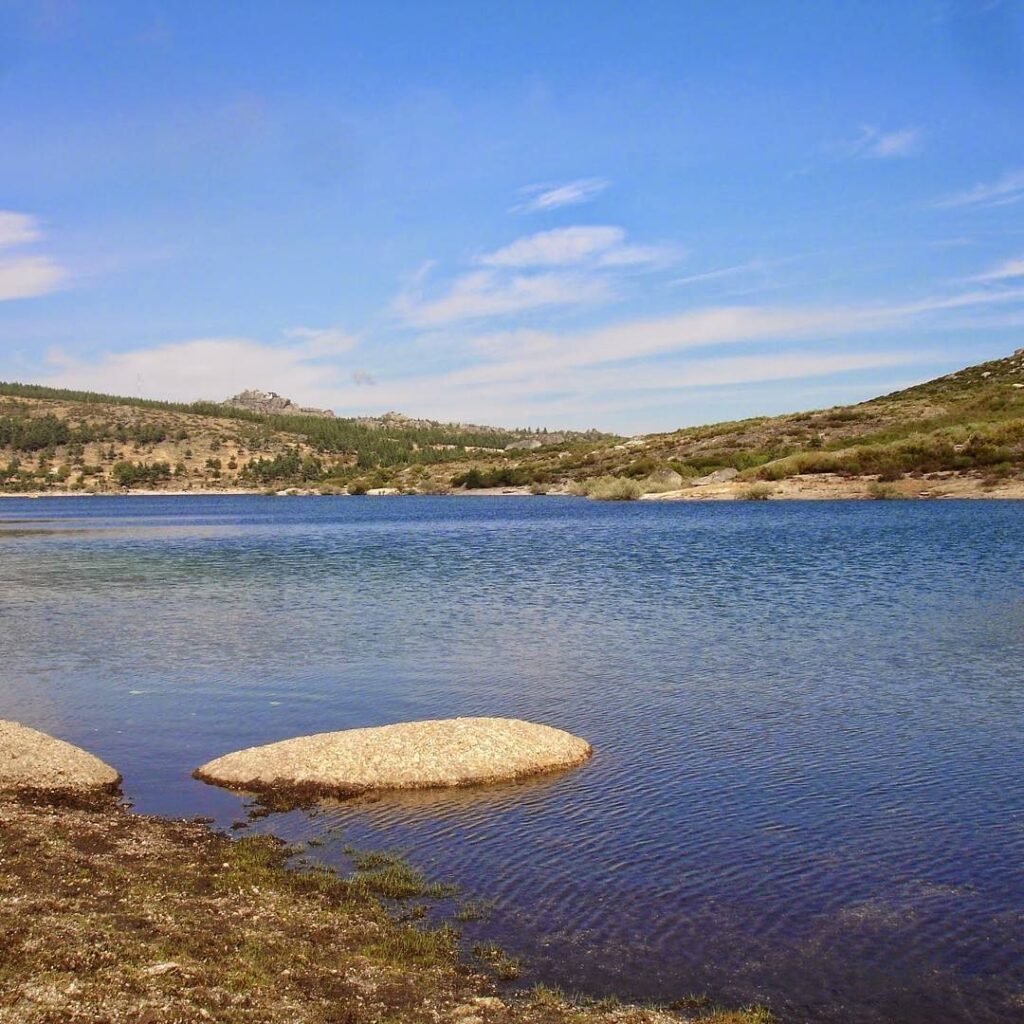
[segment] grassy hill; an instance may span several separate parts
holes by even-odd
[[[377,486],[432,493],[458,489],[529,487],[536,491],[565,490],[611,497],[636,497],[645,492],[678,490],[715,472],[768,496],[770,486],[794,479],[869,480],[878,485],[956,475],[990,487],[1002,480],[1024,481],[1024,348],[1009,357],[974,366],[911,388],[854,405],[688,428],[625,440],[598,434],[565,436],[415,421],[376,421],[264,415],[212,403],[186,405],[0,383],[0,488],[8,491],[249,488],[257,489],[299,487],[357,492]],[[534,450],[505,450],[525,437],[542,445]]]
[[[568,487],[577,491],[605,491],[609,497],[635,497],[642,493],[683,487],[710,474],[737,471],[737,486],[778,483],[798,476],[869,480],[880,484],[947,474],[972,477],[984,485],[1011,478],[1024,480],[1024,348],[1009,357],[971,367],[914,387],[854,405],[688,428],[629,439],[540,450],[518,459],[482,459],[454,481],[464,486],[532,485],[535,489]],[[765,487],[751,496],[766,496]]]
[[[772,417],[761,417],[646,436],[621,443],[593,447],[576,460],[559,460],[557,472],[573,477],[613,474],[640,478],[661,466],[670,466],[686,479],[729,467],[741,471],[746,479],[777,480],[798,474],[830,473],[891,476],[942,471],[982,471],[990,473],[1018,473],[1024,466],[1024,349],[1012,356],[975,366],[911,388],[854,405]]]

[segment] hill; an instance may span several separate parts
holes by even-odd
[[[0,488],[9,492],[298,488],[359,493],[376,487],[423,493],[519,489],[590,494],[597,497],[760,497],[853,495],[892,496],[1024,492],[1024,348],[1009,357],[974,366],[910,388],[854,405],[695,427],[625,439],[595,433],[558,434],[416,420],[395,414],[363,419],[263,413],[211,402],[186,405],[0,383]]]
[[[601,497],[667,496],[680,498],[863,495],[878,497],[1009,492],[1024,497],[1024,348],[1009,357],[973,366],[910,388],[853,405],[681,429],[669,433],[543,449],[516,459],[481,459],[453,481],[461,487],[530,486],[534,489],[565,489]]]
[[[507,446],[554,436],[538,431],[413,420],[394,413],[378,418],[345,418],[302,409],[276,395],[278,412],[262,412],[242,402],[182,404],[0,381],[0,491],[16,493],[54,491],[108,492],[129,489],[185,490],[281,488],[295,486],[347,487],[354,481],[366,481],[355,488],[385,485],[399,466],[405,471],[461,461],[471,456],[503,454]],[[595,438],[603,436],[592,432],[573,436]]]

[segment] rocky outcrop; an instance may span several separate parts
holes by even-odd
[[[730,467],[714,471],[702,477],[692,480],[694,486],[727,482],[736,478],[739,474],[738,470]]]
[[[55,793],[82,794],[115,791],[121,781],[118,772],[93,755],[77,747],[36,730],[10,721],[0,720],[0,792],[41,791]]]
[[[502,718],[460,718],[395,724],[377,728],[362,728],[302,737],[238,751],[206,763],[193,774],[201,780],[239,790],[278,797],[351,796],[370,791],[468,786],[517,779],[579,765],[591,755],[591,746],[585,740],[549,726]]]
[[[648,490],[668,491],[682,488],[684,483],[682,475],[670,467],[661,467],[653,472],[646,478],[645,483]]]
[[[335,418],[334,411],[299,406],[290,400],[274,392],[266,392],[252,389],[243,391],[221,403],[232,408],[243,409],[263,415],[293,415],[326,418]]]
[[[535,450],[547,446],[565,444],[567,435],[560,433],[541,434],[532,436],[507,444],[505,448],[506,451],[527,450]]]

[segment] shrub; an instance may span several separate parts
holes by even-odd
[[[603,476],[587,481],[586,488],[586,493],[589,498],[596,500],[609,501],[638,500],[644,491],[639,483],[632,479],[610,476]]]
[[[462,474],[454,476],[451,480],[452,487],[463,487],[468,490],[500,487],[524,486],[536,482],[541,483],[545,482],[545,473],[535,472],[528,469],[508,466],[482,470],[475,467]]]
[[[151,464],[122,461],[115,464],[112,468],[112,474],[115,481],[119,486],[128,488],[142,484],[155,484],[171,477],[171,465],[166,462],[158,462]]]
[[[762,483],[753,485],[745,490],[740,494],[740,498],[747,501],[768,500],[775,491],[771,486]]]
[[[900,499],[904,496],[898,489],[888,484],[880,483],[876,481],[871,483],[868,488],[868,497],[874,500],[889,500]]]

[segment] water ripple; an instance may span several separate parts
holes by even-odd
[[[589,991],[665,999],[700,990],[730,1002],[767,1000],[788,1020],[863,1024],[1002,1023],[1024,1018],[1024,732],[1024,519],[1015,503],[742,503],[734,505],[606,505],[559,499],[93,499],[4,503],[0,541],[0,712],[86,745],[122,769],[128,793],[142,811],[213,815],[226,824],[240,814],[238,798],[189,779],[191,767],[227,750],[307,732],[452,714],[506,714],[552,722],[593,741],[596,757],[577,772],[479,791],[392,795],[273,817],[259,824],[294,839],[321,837],[320,857],[341,863],[346,844],[401,847],[425,870],[458,882],[465,898],[495,898],[492,916],[466,925],[468,937],[494,938],[528,959],[530,977]]]

